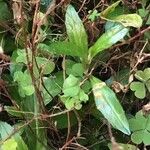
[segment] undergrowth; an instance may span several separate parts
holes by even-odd
[[[39,0],[35,1],[15,0],[0,0],[0,149],[5,150],[72,150],[103,150],[107,149],[118,150],[135,150],[139,149],[144,150],[149,149],[150,141],[150,70],[149,62],[150,54],[150,4],[149,0],[116,1],[80,0]]]

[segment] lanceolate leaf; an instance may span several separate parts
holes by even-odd
[[[104,116],[112,126],[126,134],[130,135],[129,125],[125,115],[124,111],[115,94],[105,83],[98,79],[92,76],[91,81],[93,89],[93,93],[94,95],[95,101],[97,108]]]
[[[142,25],[142,21],[141,17],[137,14],[133,13],[135,14],[125,14],[119,15],[115,17],[113,14],[116,14],[115,9],[116,11],[116,8],[119,4],[121,1],[117,1],[117,2],[113,4],[107,8],[100,14],[101,18],[109,21],[121,23],[124,27],[131,27],[140,28]]]
[[[88,46],[87,35],[83,24],[77,13],[74,8],[70,5],[69,5],[66,12],[66,18],[65,23],[67,31],[68,39],[69,37],[69,42],[75,46],[80,54],[81,57],[87,57],[88,50]],[[74,51],[71,52],[74,53]]]
[[[118,24],[117,25],[113,27],[101,36],[92,47],[90,47],[89,51],[90,55],[89,56],[89,61],[91,61],[91,60],[95,55],[104,50],[110,47],[114,44],[120,40],[128,33],[128,29],[123,26],[124,25]]]
[[[111,18],[109,18],[109,15],[114,12],[115,8],[118,6],[121,1],[120,0],[116,2],[108,7],[103,11],[102,11],[100,15],[101,17],[101,18],[109,20],[111,20]]]

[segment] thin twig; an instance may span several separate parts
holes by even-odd
[[[73,110],[75,114],[78,121],[78,128],[77,137],[80,137],[81,133],[81,120],[79,115],[77,111],[75,109]]]

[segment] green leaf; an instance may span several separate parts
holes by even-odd
[[[91,81],[93,89],[93,92],[97,109],[100,111],[112,126],[121,131],[124,133],[129,135],[130,133],[129,125],[127,120],[123,109],[115,94],[105,83],[98,79],[92,76]]]
[[[112,19],[109,17],[113,12],[114,12],[116,7],[118,6],[121,1],[120,0],[116,2],[108,7],[103,11],[102,11],[100,15],[103,19],[110,20]]]
[[[69,77],[65,79],[63,86],[63,92],[65,96],[73,97],[77,95],[78,95],[78,94],[80,90],[79,82],[78,78],[74,77],[71,73],[71,75],[69,75]]]
[[[59,73],[58,71],[58,73],[54,75],[56,76],[55,78],[51,77],[47,78],[44,78],[44,84],[47,90],[46,91],[44,87],[43,86],[42,93],[43,91],[43,96],[45,105],[47,105],[52,99],[51,94],[53,97],[54,97],[58,95],[60,92],[61,94],[62,87],[62,83],[60,82],[63,82],[62,72]],[[49,95],[50,92],[51,95]],[[48,93],[47,91],[48,89]]]
[[[24,94],[28,96],[32,95],[35,91],[34,88],[34,86],[32,85],[28,85],[21,88],[24,90]]]
[[[31,76],[26,72],[28,71],[23,72],[19,71],[16,71],[14,74],[14,81],[17,81],[18,83],[18,89],[20,96],[25,97],[25,95],[28,95],[29,96],[33,94],[35,90],[33,85],[32,84]]]
[[[40,3],[40,9],[45,12],[46,12],[46,11],[48,8],[49,7],[51,6],[49,5],[53,5],[53,0],[41,0]]]
[[[102,35],[96,42],[94,45],[90,47],[89,52],[90,53],[89,57],[89,61],[91,61],[91,60],[95,55],[104,50],[109,48],[114,44],[121,40],[128,32],[128,29],[121,25],[122,24],[117,24],[117,25],[113,27]]]
[[[74,77],[71,73],[68,77],[69,78],[66,78],[63,85],[63,89],[65,89],[76,86],[76,84],[77,86],[79,82],[78,78]]]
[[[67,8],[65,19],[65,23],[67,31],[68,39],[69,37],[69,42],[77,48],[78,52],[79,55],[80,53],[80,57],[85,58],[87,58],[88,52],[88,46],[87,35],[83,24],[77,13],[73,7],[74,6],[69,5]],[[72,50],[72,53],[74,53],[74,50]]]
[[[142,25],[142,18],[137,14],[124,14],[116,16],[112,15],[115,14],[116,7],[118,6],[121,1],[117,1],[117,2],[113,4],[106,9],[102,12],[101,13],[101,17],[106,20],[110,20],[109,21],[121,23],[124,27],[131,27],[140,28]]]
[[[147,80],[145,84],[149,92],[150,92],[150,80],[148,80],[148,82]]]
[[[127,27],[131,27],[140,28],[142,25],[142,21],[141,17],[137,14],[123,14],[125,15],[121,15],[115,18],[114,21],[121,23],[123,26]]]
[[[142,131],[141,129],[141,131],[137,131],[135,132],[131,135],[131,139],[134,143],[139,144],[143,142],[145,145],[150,145],[150,133],[146,130]]]
[[[18,49],[17,52],[18,57],[17,55],[16,58],[16,62],[19,63],[23,63],[27,64],[27,60],[25,50],[23,49],[24,50]]]
[[[89,15],[88,19],[92,21],[93,23],[95,21],[98,16],[100,16],[100,12],[99,14],[97,10],[91,11],[91,10],[87,13],[89,13]]]
[[[21,112],[17,110],[14,106],[5,106],[4,108],[8,113],[9,114],[13,116],[20,117],[18,118],[23,118],[23,116]]]
[[[150,145],[150,131],[146,130],[144,130],[143,141],[144,144],[146,145]]]
[[[135,75],[135,77],[139,80],[143,82],[145,82],[150,79],[150,68],[146,68],[146,69],[143,70],[145,71],[138,70]]]
[[[0,21],[6,21],[10,19],[11,18],[11,14],[8,8],[7,3],[6,3],[2,1],[0,1],[0,15],[1,13],[0,17]]]
[[[52,118],[56,124],[57,129],[61,129],[68,128],[68,118],[67,114],[63,114],[59,115],[55,117]],[[69,116],[70,125],[71,127],[77,124],[78,121],[77,120],[76,116],[73,111],[70,111],[69,114],[70,118]],[[54,111],[54,113],[57,113],[57,111]]]
[[[137,98],[141,99],[145,98],[146,94],[146,91],[144,83],[140,82],[136,81],[138,82],[132,82],[130,85],[130,89],[135,92],[136,93],[134,93]]]
[[[80,102],[75,104],[75,109],[80,110],[82,108],[82,104]]]
[[[149,131],[150,127],[150,115],[149,115],[146,117],[144,116],[142,111],[138,111],[140,112],[137,112],[135,117],[130,119],[129,121],[130,127],[133,132],[131,136],[131,139],[134,143],[139,144],[143,142],[145,145],[149,145],[150,143],[150,129]]]
[[[77,76],[82,77],[84,72],[84,69],[82,64],[81,63],[77,63],[72,66],[71,74],[74,74],[72,75]]]
[[[80,52],[79,54],[77,47],[73,44],[69,42],[53,42],[55,43],[47,44],[49,45],[41,43],[38,45],[38,49],[42,51],[46,51],[45,52],[56,54],[59,55],[63,54],[62,55],[79,56],[80,56]]]
[[[65,62],[65,66],[66,74],[68,75],[72,74],[72,68],[74,64],[75,66],[76,62],[69,59],[66,59]]]
[[[143,131],[141,130],[139,131],[134,132],[131,136],[131,139],[134,143],[139,144],[142,142],[143,136]]]
[[[77,85],[78,86],[69,87],[64,89],[63,87],[63,92],[65,96],[68,96],[73,97],[77,95],[78,95],[79,91],[80,91],[80,87]]]
[[[68,110],[72,109],[73,107],[74,109],[74,103],[75,103],[74,99],[70,98],[67,98],[65,102],[65,105]]]
[[[44,75],[49,74],[55,69],[55,65],[53,61],[52,63],[52,61],[47,59],[48,58],[40,57],[36,57],[37,64],[40,70],[42,70],[42,72]],[[35,70],[34,71],[38,68],[34,68]]]
[[[11,134],[14,133],[14,128],[7,123],[5,122],[0,121],[0,138],[1,142],[6,140],[7,141],[6,139],[11,135],[12,135],[11,137],[14,139],[17,144],[17,149],[20,150],[28,150],[27,146],[26,145],[23,140],[19,134],[20,133],[15,133],[14,135]],[[10,143],[13,141],[9,141]]]
[[[7,140],[3,143],[2,148],[2,150],[17,150],[17,142],[13,139],[15,138],[12,138]]]
[[[86,100],[87,102],[89,98],[87,94],[85,94],[84,90],[81,89],[79,93],[79,97],[80,101],[86,102]]]
[[[136,114],[135,118],[132,118],[129,120],[130,126],[131,131],[144,130],[147,122],[147,119],[144,117],[143,116],[141,113],[141,111],[140,111],[137,113]],[[140,123],[141,122],[143,123]]]

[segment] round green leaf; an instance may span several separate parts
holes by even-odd
[[[74,76],[78,76],[82,77],[84,72],[84,69],[82,64],[81,63],[77,63],[73,65],[72,70],[73,71],[71,71]]]
[[[66,78],[63,85],[63,89],[68,89],[66,88],[72,87],[76,85],[78,85],[79,80],[77,79],[79,78],[74,77],[71,73],[68,78]]]
[[[46,59],[48,58],[40,57],[36,57],[36,59],[39,69],[41,69],[43,74],[49,74],[54,70],[55,66],[54,62],[51,62],[53,61]]]
[[[150,68],[147,68],[143,71],[140,70],[136,72],[135,77],[139,80],[143,82],[146,82],[149,78],[150,80]]]
[[[65,104],[66,108],[70,110],[70,109],[74,108],[74,106],[75,102],[73,98],[67,98],[65,102]]]
[[[146,145],[150,145],[150,132],[146,130],[144,130],[143,135],[143,143]]]
[[[67,96],[73,97],[77,95],[78,95],[79,91],[80,91],[80,87],[77,85],[78,86],[70,87],[69,87],[63,90],[64,95]]]
[[[29,96],[33,94],[35,90],[34,91],[34,86],[32,85],[27,85],[29,86],[22,87],[26,96],[27,94]]]
[[[146,94],[145,86],[144,83],[140,82],[132,82],[130,85],[130,89],[135,92],[136,93],[134,93],[137,98],[141,99],[145,98]]]
[[[143,137],[143,131],[141,130],[139,131],[134,132],[131,136],[131,140],[135,143],[138,144],[142,143]]]

